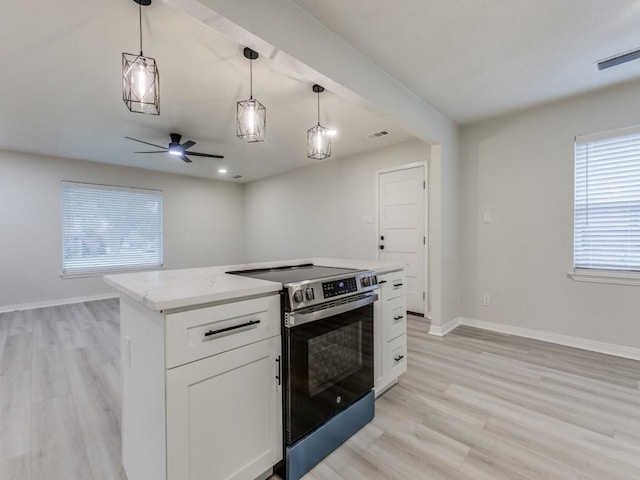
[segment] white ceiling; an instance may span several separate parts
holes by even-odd
[[[144,53],[157,59],[161,75],[161,113],[158,117],[129,113],[121,99],[121,53],[138,51],[138,6],[131,0],[36,0],[6,4],[0,19],[0,61],[3,66],[0,87],[0,149],[39,153],[226,180],[237,173],[242,183],[317,163],[306,158],[306,130],[315,124],[316,100],[310,81],[263,57],[254,62],[254,96],[267,107],[267,141],[248,145],[235,137],[235,103],[248,97],[248,62],[242,55],[242,46],[159,0],[143,9]],[[597,73],[593,62],[640,46],[640,0],[403,0],[395,3],[381,0],[294,0],[297,4],[454,121],[465,123],[640,77],[640,60]],[[328,91],[321,96],[321,123],[340,132],[333,142],[333,159],[387,146],[412,138],[392,118],[350,103]],[[193,150],[226,155],[224,160],[194,158],[190,166],[167,154],[135,155],[145,147],[125,139],[127,135],[165,146],[171,131],[198,142]],[[385,129],[393,134],[371,141],[365,135]],[[221,165],[229,170],[225,176],[217,172]]]
[[[161,96],[161,116],[153,116],[130,113],[122,101],[121,78],[121,52],[138,53],[138,6],[131,0],[37,0],[6,5],[0,18],[0,62],[3,66],[0,87],[0,149],[66,157],[225,180],[236,174],[242,175],[241,183],[318,163],[306,158],[306,131],[316,123],[317,101],[309,80],[280,70],[278,65],[262,57],[254,62],[254,96],[267,107],[267,140],[261,143],[247,144],[235,137],[235,102],[249,97],[249,61],[242,56],[243,47],[205,25],[157,0],[143,10],[144,54],[157,60],[160,72]],[[348,103],[328,91],[321,95],[321,124],[339,130],[332,143],[333,159],[398,143],[414,137],[401,130],[391,118]],[[224,161],[193,157],[194,164],[187,164],[167,154],[135,155],[135,151],[155,149],[124,139],[129,136],[160,145],[168,145],[170,132],[182,133],[182,141],[192,139],[198,143],[191,150],[225,155]],[[392,132],[389,136],[371,140],[365,136],[384,129]],[[217,172],[222,165],[229,170],[225,176]]]
[[[468,123],[507,112],[600,88],[640,77],[640,60],[600,72],[594,69],[593,62],[640,47],[640,0],[404,0],[392,2],[384,0],[293,0],[300,6],[337,34],[451,119],[459,123]]]

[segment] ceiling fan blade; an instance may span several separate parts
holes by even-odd
[[[167,149],[166,147],[154,144],[144,141],[130,137],[125,136],[124,138],[134,141],[152,146],[163,149],[166,151]]]
[[[185,150],[189,149],[191,147],[197,143],[191,140],[189,140],[187,141],[180,146]]]
[[[180,158],[186,163],[193,163],[191,159],[189,159],[186,155],[182,155]]]
[[[189,151],[190,152],[186,152],[190,155],[196,156],[213,158],[222,159],[225,157],[221,155],[209,154],[197,152]]]
[[[143,151],[133,152],[136,153],[167,153],[167,150],[161,150],[157,151]]]

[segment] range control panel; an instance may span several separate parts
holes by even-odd
[[[357,285],[355,277],[331,281],[322,283],[323,294],[324,298],[331,298],[336,296],[354,292],[358,291],[357,290]]]
[[[352,295],[371,291],[378,288],[377,278],[375,272],[369,271],[357,271],[351,276],[338,276],[328,277],[285,284],[285,303],[284,307],[286,311],[293,311],[304,308],[317,305]]]

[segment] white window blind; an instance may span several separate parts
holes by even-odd
[[[595,269],[634,272],[640,271],[640,128],[633,128],[576,138],[575,153],[574,269]]]
[[[161,191],[68,182],[62,182],[61,190],[62,210],[62,240],[63,274],[101,273],[116,270],[161,267],[163,263],[163,199]]]

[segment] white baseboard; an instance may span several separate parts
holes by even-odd
[[[447,330],[443,327],[444,334],[448,333],[459,325],[471,326],[485,330],[533,339],[547,342],[581,349],[636,360],[640,360],[640,349],[576,337],[515,326],[477,319],[461,317],[458,317],[447,323],[447,326],[456,324],[453,328]]]
[[[437,336],[443,336],[450,332],[460,325],[460,319],[463,317],[458,317],[453,319],[441,326],[437,326],[432,323],[430,327],[429,334]]]
[[[11,305],[0,306],[0,313],[10,312],[20,310],[27,310],[47,307],[78,303],[115,298],[119,295],[115,293],[108,293],[106,294],[101,294],[79,297],[73,297],[35,302]]]

